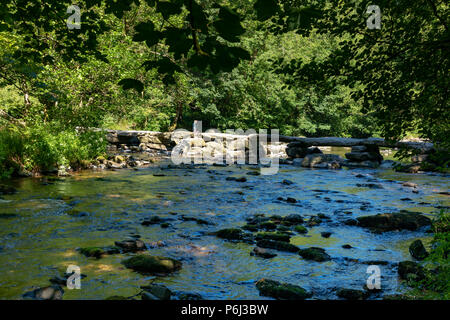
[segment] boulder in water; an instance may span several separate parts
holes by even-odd
[[[171,273],[181,269],[182,265],[181,262],[171,258],[155,256],[145,255],[137,255],[130,258],[123,260],[122,262],[126,267],[138,272],[143,273],[153,274],[158,273]]]
[[[299,286],[291,284],[279,282],[274,280],[266,279],[261,279],[255,284],[261,296],[266,296],[271,297],[276,299],[289,300],[303,300],[311,297],[313,295],[303,288]]]
[[[313,247],[309,247],[311,248],[304,249],[300,249],[299,251],[299,255],[303,258],[307,260],[311,260],[319,262],[322,262],[331,260],[331,258],[326,252],[323,248]]]
[[[419,213],[406,211],[402,211],[397,213],[387,213],[368,216],[357,217],[358,225],[370,229],[376,232],[381,232],[397,230],[409,230],[414,231],[421,227],[426,226],[431,224],[431,220],[427,217]]]

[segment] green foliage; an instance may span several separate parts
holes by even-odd
[[[441,210],[433,224],[434,237],[432,243],[432,249],[425,261],[426,272],[424,280],[408,283],[414,288],[405,296],[416,299],[421,299],[446,300],[450,299],[450,212],[447,210]]]
[[[18,171],[22,165],[22,157],[24,153],[23,136],[18,132],[11,128],[6,128],[0,131],[0,179],[7,178],[14,172]]]
[[[2,128],[0,131],[0,176],[4,178],[17,173],[26,171],[33,172],[55,171],[59,166],[71,167],[74,169],[78,169],[82,167],[86,161],[93,160],[99,156],[106,154],[106,141],[103,133],[87,131],[78,133],[73,130],[64,130],[59,127],[52,125],[37,125],[24,128]]]

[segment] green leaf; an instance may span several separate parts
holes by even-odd
[[[142,22],[138,24],[135,28],[136,33],[133,37],[133,41],[141,42],[139,41],[145,41],[148,47],[150,47],[154,45],[158,42],[161,37],[161,32],[155,30],[153,22],[149,21],[147,22]]]
[[[278,1],[276,0],[257,0],[254,5],[254,10],[256,11],[257,15],[257,19],[260,21],[264,21],[270,18],[276,14],[279,10]]]
[[[206,17],[205,13],[203,9],[200,5],[196,4],[198,3],[194,1],[192,3],[192,8],[190,14],[193,18],[194,23],[193,27],[195,30],[199,30],[202,32],[206,33],[208,30],[208,21]]]
[[[175,59],[180,59],[182,54],[186,55],[192,46],[192,41],[188,38],[188,34],[186,30],[175,28],[168,28],[162,33],[162,37],[166,38],[166,43],[169,47],[169,52],[173,52]]]
[[[245,30],[241,25],[240,21],[240,17],[234,12],[229,9],[224,7],[220,7],[219,14],[219,20],[215,21],[213,25],[221,37],[231,42],[239,42],[239,36],[243,34]]]
[[[135,79],[129,78],[125,78],[127,79],[123,79],[117,84],[121,85],[124,90],[133,89],[134,89],[139,93],[141,93],[143,91],[144,87],[143,83],[140,81]]]
[[[158,1],[157,4],[157,11],[161,13],[164,19],[167,19],[172,15],[180,14],[182,10],[182,2],[180,1],[170,1],[172,2],[166,1]]]

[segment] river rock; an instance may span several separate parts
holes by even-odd
[[[418,260],[424,260],[428,255],[428,253],[421,240],[418,239],[411,243],[411,244],[409,247],[409,251],[412,257]]]
[[[331,258],[326,252],[323,248],[313,247],[309,247],[311,248],[304,249],[300,249],[299,251],[299,255],[303,258],[307,260],[311,260],[319,262],[322,262],[331,260]]]
[[[137,255],[130,258],[123,260],[122,263],[126,267],[138,272],[143,273],[149,274],[162,273],[171,273],[181,269],[182,263],[179,261],[171,258],[155,256],[145,255]]]
[[[303,217],[299,214],[290,214],[282,218],[282,220],[286,225],[286,223],[289,224],[293,225],[300,224],[304,222]]]
[[[104,249],[100,247],[84,247],[78,249],[79,252],[87,257],[94,257],[98,259],[102,257],[106,253]]]
[[[417,279],[418,280],[423,279],[425,275],[423,267],[418,264],[417,262],[411,261],[403,261],[398,263],[398,273],[400,277],[400,279],[407,280],[413,278]]]
[[[387,213],[368,216],[357,217],[358,225],[370,229],[376,232],[381,232],[397,230],[409,230],[413,231],[419,228],[424,226],[431,225],[431,220],[427,217],[419,213],[413,212],[402,211],[397,213]]]
[[[243,240],[244,238],[244,234],[242,231],[242,230],[235,228],[230,228],[226,229],[222,229],[216,232],[216,236],[223,239],[230,240]]]
[[[331,236],[332,232],[321,232],[321,236],[324,238],[329,238]]]
[[[340,298],[348,300],[363,300],[367,298],[368,293],[361,290],[359,290],[343,288],[336,291],[336,295]]]
[[[416,188],[419,186],[415,183],[411,182],[405,182],[401,185],[403,186],[412,188]]]
[[[294,230],[299,233],[302,234],[306,234],[308,231],[309,230],[305,227],[301,225],[298,225],[294,227]]]
[[[244,182],[248,181],[247,180],[246,177],[227,177],[226,180],[229,181]]]
[[[145,286],[141,286],[141,288],[145,291],[142,295],[142,299],[145,300],[170,300],[172,293],[166,286],[157,284],[152,284]],[[143,295],[145,294],[150,294],[148,295]],[[155,298],[157,299],[152,299]]]
[[[313,295],[303,288],[299,286],[291,284],[279,282],[274,280],[266,279],[261,279],[256,283],[256,287],[261,295],[271,297],[276,299],[289,300],[303,300],[311,297]]]
[[[179,292],[181,291],[174,293],[176,294],[176,298],[178,298],[178,300],[193,300],[191,301],[198,300],[204,300],[204,299],[201,295],[197,293],[185,292]]]
[[[271,240],[288,242],[290,241],[290,237],[288,234],[279,232],[261,232],[256,235],[256,240],[264,240],[262,239]]]
[[[255,247],[251,253],[249,254],[251,255],[255,255],[264,258],[268,259],[276,256],[278,255],[271,250],[265,249],[266,248]]]
[[[47,287],[35,289],[35,290],[25,293],[23,296],[24,299],[43,300],[62,300],[64,292],[64,291],[61,286],[57,285],[53,285]]]
[[[141,224],[144,226],[152,225],[156,224],[160,224],[163,220],[158,216],[154,216],[149,219],[144,220]]]
[[[345,154],[345,157],[351,161],[354,162],[373,161],[378,162],[378,164],[382,162],[383,158],[381,154],[380,155],[379,147],[375,145],[360,145],[356,146],[352,146],[351,152]]]
[[[287,145],[286,150],[286,154],[291,158],[302,158],[309,154],[321,154],[322,152],[319,148],[315,147],[309,147],[305,144],[297,141],[298,142],[292,142]]]
[[[273,249],[280,251],[293,252],[298,252],[299,248],[296,246],[292,244],[283,241],[279,241],[271,240],[263,239],[265,240],[261,240],[257,241],[257,246],[259,247]]]
[[[309,154],[304,157],[301,165],[302,167],[317,168],[327,168],[331,166],[336,166],[336,164],[340,164],[345,160],[340,157],[340,156],[333,154]]]
[[[146,247],[144,242],[140,240],[126,240],[122,241],[116,241],[115,244],[117,247],[121,248],[124,253],[132,252],[136,252],[146,250]]]

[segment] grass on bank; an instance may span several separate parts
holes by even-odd
[[[9,177],[20,174],[44,172],[52,172],[62,166],[76,170],[84,167],[99,156],[106,154],[106,140],[103,132],[78,132],[73,129],[66,129],[54,124],[41,124],[24,127],[8,125],[0,126],[0,179]]]
[[[424,280],[418,281],[414,281],[407,283],[413,288],[405,294],[405,298],[409,299],[434,300],[450,300],[450,260],[449,256],[450,252],[450,210],[441,210],[433,224],[434,237],[432,243],[432,249],[429,255],[423,263],[425,274]]]

